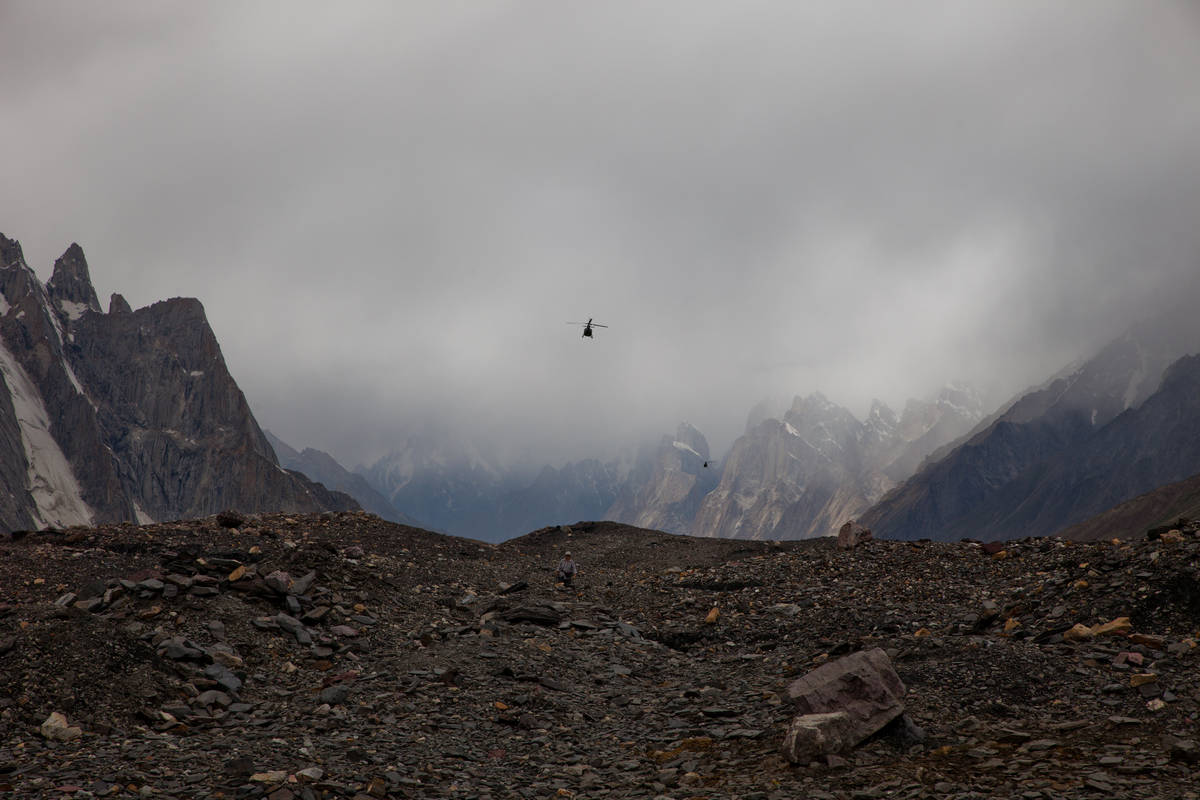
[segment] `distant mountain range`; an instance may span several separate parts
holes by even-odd
[[[263,431],[270,443],[281,466],[300,473],[330,489],[346,494],[354,498],[362,508],[386,520],[429,530],[429,526],[400,512],[394,507],[360,475],[349,471],[336,461],[330,454],[311,448],[298,451],[267,430]]]
[[[1187,315],[1157,319],[1131,329],[1091,358],[1068,367],[986,416],[980,398],[967,386],[950,384],[929,400],[910,400],[899,415],[877,400],[864,421],[818,393],[796,398],[787,413],[775,418],[761,406],[750,412],[746,430],[721,462],[712,457],[704,434],[687,424],[631,457],[606,463],[591,459],[531,472],[506,468],[484,446],[437,435],[413,437],[363,474],[389,503],[439,530],[496,541],[549,525],[600,518],[679,533],[753,539],[791,539],[830,535],[848,519],[858,519],[884,538],[947,540],[1007,538],[1049,534],[1083,522],[1136,495],[1200,473],[1200,392],[1195,391],[1196,362],[1180,354],[1200,349],[1200,324]],[[1176,497],[1138,506],[1143,516],[1190,505]]]
[[[1052,534],[1156,487],[1200,473],[1200,360],[1182,354],[1200,350],[1200,320],[1192,313],[1143,323],[1109,344],[1091,359],[1066,369],[1045,383],[1017,397],[861,516],[861,522],[883,537],[906,539],[998,539]]]
[[[616,460],[585,459],[561,465],[505,465],[486,445],[435,432],[411,436],[378,462],[352,473],[320,450],[294,448],[261,430],[231,375],[198,300],[177,298],[134,310],[117,294],[102,312],[80,247],[71,245],[44,286],[29,268],[17,242],[0,235],[0,508],[0,530],[198,517],[221,511],[313,511],[363,507],[388,520],[495,542],[551,525],[601,519],[698,536],[790,540],[829,535],[854,518],[882,537],[905,539],[999,539],[1057,533],[1096,539],[1117,527],[1142,526],[1200,511],[1200,354],[1200,318],[1189,309],[1147,321],[988,414],[971,387],[951,384],[929,399],[909,401],[899,414],[877,400],[863,420],[818,393],[796,398],[781,417],[758,405],[724,459],[715,459],[702,432],[688,424]]]
[[[723,464],[712,457],[704,434],[686,422],[653,446],[643,446],[634,457],[606,462],[590,459],[529,473],[504,468],[485,445],[461,443],[448,436],[416,436],[363,473],[392,505],[444,531],[491,540],[505,539],[539,527],[588,519],[608,519],[642,527],[695,535],[752,538],[805,538],[830,534],[850,516],[858,515],[908,474],[933,450],[969,430],[983,415],[978,397],[967,387],[951,386],[930,401],[910,401],[900,417],[877,401],[865,423],[818,394],[798,399],[782,420],[753,413],[746,434],[737,441]]]
[[[829,535],[846,521],[861,514],[914,469],[926,455],[970,429],[983,415],[979,398],[969,387],[949,386],[931,401],[910,401],[900,417],[879,400],[874,403],[866,420],[860,422],[850,411],[829,401],[819,393],[796,399],[782,419],[768,418],[751,427],[735,442],[723,466],[720,484],[704,498],[691,527],[692,534],[755,539],[800,538]]]
[[[101,310],[81,247],[74,244],[56,261],[51,279],[44,286],[26,263],[19,243],[0,234],[0,461],[0,530],[13,530],[128,521],[158,521],[205,516],[225,509],[311,511],[358,508],[354,500],[282,468],[223,361],[220,349],[198,300],[177,298],[134,311],[120,295],[113,295],[107,314]]]

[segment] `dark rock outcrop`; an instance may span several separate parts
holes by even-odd
[[[1199,416],[1190,392],[1197,367],[1186,360],[1166,369],[1182,353],[1200,347],[1200,317],[1185,315],[1140,326],[1108,345],[1096,357],[1025,394],[976,429],[968,438],[931,459],[919,472],[861,516],[861,521],[883,538],[961,538],[997,539],[1049,534],[1153,488],[1200,472],[1200,453],[1195,445]]]
[[[0,376],[6,389],[0,402],[0,439],[8,443],[0,463],[0,486],[9,490],[0,501],[0,523],[8,529],[201,516],[224,509],[314,511],[357,507],[351,498],[333,493],[279,467],[240,390],[226,369],[219,347],[198,300],[174,299],[133,311],[116,295],[110,305],[115,313],[102,314],[81,247],[73,244],[57,262],[51,279],[44,287],[25,262],[18,243],[0,235]]]

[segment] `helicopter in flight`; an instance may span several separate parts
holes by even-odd
[[[593,328],[605,328],[609,326],[593,322],[592,318],[590,318],[586,323],[574,322],[565,323],[571,325],[583,325],[582,338],[594,338]]]

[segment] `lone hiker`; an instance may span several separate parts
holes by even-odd
[[[557,579],[563,583],[567,587],[571,586],[574,577],[578,570],[577,563],[573,561],[571,552],[567,551],[559,562],[556,573]]]

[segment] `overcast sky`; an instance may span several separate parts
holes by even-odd
[[[42,280],[71,241],[83,245],[101,301],[120,291],[135,308],[173,296],[198,296],[259,422],[295,446],[327,449],[349,466],[372,461],[428,420],[553,458],[580,458],[690,420],[724,451],[758,399],[821,392],[861,414],[875,395],[896,406],[958,378],[1004,395],[1043,378],[1167,299],[1193,292],[1200,266],[1200,7],[1196,3],[1021,0],[920,2],[433,2],[75,2],[0,0],[0,232],[18,239]],[[592,318],[612,326],[587,341],[565,322]]]

